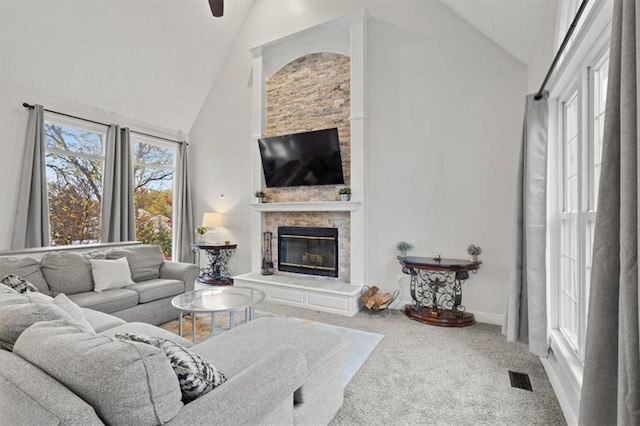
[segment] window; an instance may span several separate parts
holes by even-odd
[[[50,223],[50,245],[70,245],[96,243],[100,238],[100,223],[102,192],[102,172],[104,162],[106,127],[47,113],[44,126],[46,170]]]
[[[601,159],[607,84],[608,52],[591,53],[579,69],[578,75],[558,99],[558,151],[560,167],[557,184],[559,200],[558,207],[560,229],[557,252],[559,256],[558,269],[556,276],[558,295],[558,328],[570,344],[580,361],[584,361],[584,350],[586,335],[587,315],[594,233]]]
[[[101,228],[102,178],[105,157],[107,127],[82,120],[47,112],[45,116],[45,149],[51,245],[72,245],[96,243],[100,242]],[[131,132],[131,140],[134,171],[134,199],[137,240],[149,244],[158,244],[167,259],[172,256],[172,237],[174,182],[178,151],[177,145],[160,139]]]
[[[158,139],[131,133],[134,169],[134,199],[137,240],[147,244],[156,244],[160,246],[166,258],[170,259],[172,254],[172,235],[173,213],[174,179],[176,170],[177,146]]]

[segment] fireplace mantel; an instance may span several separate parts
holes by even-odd
[[[362,203],[353,201],[345,202],[341,201],[331,202],[322,201],[324,202],[289,202],[267,203],[255,203],[250,205],[255,211],[262,212],[319,212],[342,211],[356,211]]]

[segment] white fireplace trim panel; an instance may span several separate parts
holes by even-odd
[[[233,277],[235,286],[255,288],[264,292],[266,296],[265,300],[295,306],[352,317],[357,314],[361,307],[360,296],[361,286],[357,286],[334,279],[301,275],[279,274],[264,276],[259,273],[248,273]]]

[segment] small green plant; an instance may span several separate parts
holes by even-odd
[[[403,256],[406,256],[407,252],[415,247],[411,244],[405,241],[401,241],[397,243],[396,248],[401,252]]]
[[[351,190],[350,187],[344,187],[340,189],[339,192],[340,195],[349,195],[351,194]]]
[[[472,256],[476,256],[481,254],[482,252],[482,250],[480,246],[477,246],[473,244],[470,244],[467,249],[467,253]]]
[[[258,198],[264,198],[266,197],[266,193],[263,191],[259,190],[255,192],[255,197]]]
[[[200,235],[204,235],[208,230],[208,228],[203,226],[201,226],[196,228],[196,232]]]

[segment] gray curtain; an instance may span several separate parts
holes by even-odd
[[[546,94],[539,100],[535,100],[533,95],[527,95],[521,151],[518,169],[515,214],[512,238],[512,251],[508,293],[507,309],[502,331],[506,335],[509,342],[522,342],[528,344],[530,352],[545,358],[548,356],[546,298],[546,204],[548,128],[548,102]]]
[[[107,132],[106,152],[103,176],[103,185],[101,238],[102,242],[134,241],[136,239],[133,194],[134,182],[130,135],[128,128],[122,128],[116,125],[111,125]]]
[[[615,0],[614,5],[602,162],[596,222],[585,360],[579,419],[580,425],[602,425],[607,424],[640,425],[640,363],[638,247],[639,162],[638,139],[640,121],[638,76],[640,72],[638,65],[640,34],[637,24],[640,13],[635,1]]]
[[[177,188],[175,212],[176,221],[173,230],[173,240],[176,244],[173,248],[173,259],[177,261],[193,263],[193,255],[191,251],[191,245],[193,241],[194,230],[193,221],[193,215],[188,162],[188,144],[185,142],[180,145],[180,158],[178,166],[176,188]]]
[[[24,155],[15,220],[13,230],[11,248],[18,249],[49,246],[49,210],[47,189],[44,135],[44,110],[42,105],[35,105],[29,112]]]

